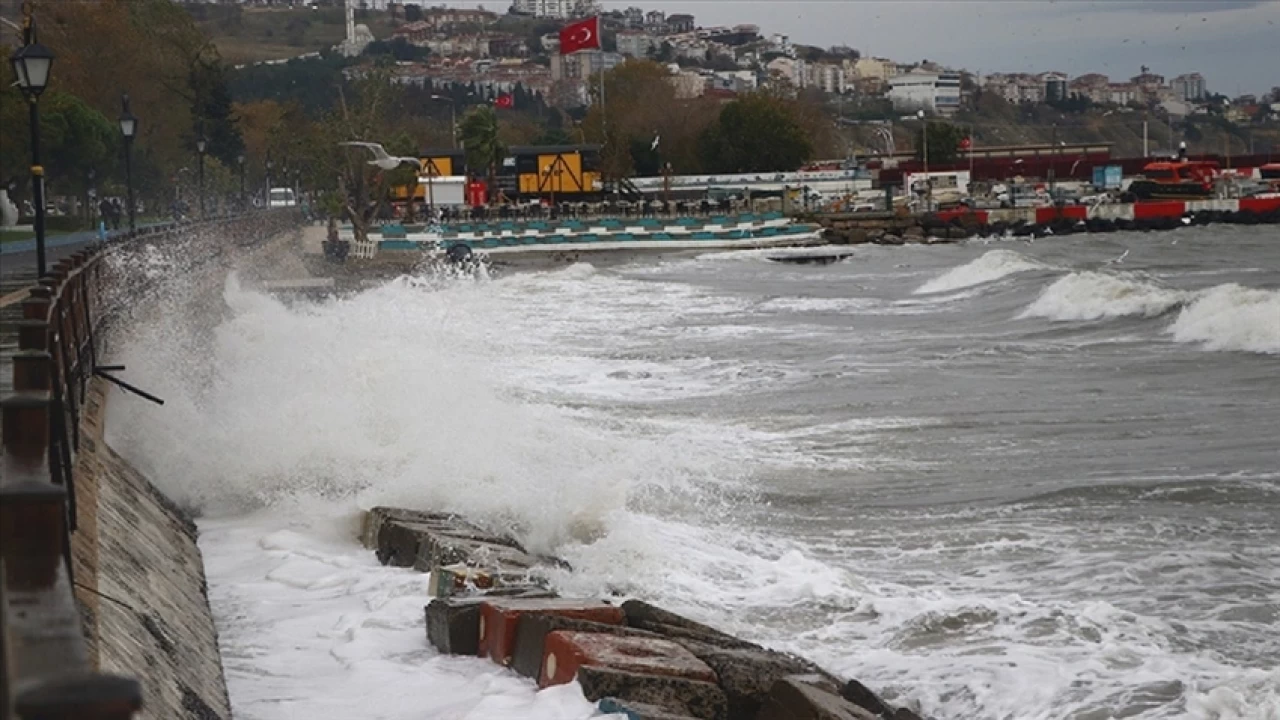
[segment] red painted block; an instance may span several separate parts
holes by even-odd
[[[538,685],[543,688],[572,682],[581,666],[601,667],[638,674],[681,678],[715,683],[717,679],[715,672],[683,646],[660,638],[609,635],[589,632],[555,631],[546,636],[542,667]]]
[[[1075,220],[1087,220],[1087,207],[1082,205],[1070,205],[1059,208],[1057,207],[1037,208],[1035,222],[1038,224],[1046,224],[1060,219]]]
[[[496,599],[482,604],[480,615],[478,654],[482,657],[488,656],[496,663],[505,665],[510,663],[516,638],[518,622],[521,614],[534,612],[621,626],[626,621],[622,609],[618,606],[580,600],[547,598],[543,599]]]
[[[1278,210],[1280,210],[1280,198],[1243,198],[1239,200],[1239,207],[1241,211],[1248,211],[1263,214]]]
[[[1185,214],[1186,207],[1184,201],[1174,201],[1137,202],[1134,206],[1134,219],[1143,219],[1163,217],[1180,217]]]

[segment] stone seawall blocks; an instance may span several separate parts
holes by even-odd
[[[838,693],[841,684],[839,680],[827,674],[814,664],[801,658],[765,649],[734,649],[687,643],[691,652],[715,672],[727,697],[731,717],[751,718],[760,710],[775,683],[788,676],[807,675],[817,678],[833,693]]]
[[[622,625],[606,624],[556,615],[536,613],[523,613],[518,621],[511,666],[520,675],[537,680],[542,670],[545,640],[550,633],[563,630],[567,631],[601,633],[611,635],[647,638],[658,638],[656,634]]]
[[[760,649],[759,645],[745,641],[674,613],[640,600],[633,599],[623,603],[622,607],[629,626],[651,631],[668,638],[693,641],[720,647],[751,649]]]
[[[678,677],[714,683],[717,675],[708,666],[680,645],[663,639],[620,636],[585,632],[555,631],[546,636],[542,669],[538,681],[540,688],[573,682],[579,667],[586,666],[603,667],[642,674]]]
[[[759,714],[754,716],[758,720],[877,720],[877,716],[832,693],[806,682],[806,678],[789,677],[780,679],[774,683]]]
[[[501,595],[524,599],[544,599],[554,597],[553,593],[544,589],[531,587],[498,588],[491,594],[476,595],[468,597],[448,597],[434,600],[424,608],[428,641],[442,653],[460,655],[478,655],[480,605]]]
[[[519,619],[523,613],[535,613],[550,614],[608,624],[620,625],[624,621],[621,607],[596,602],[565,599],[496,599],[481,604],[478,655],[490,657],[496,663],[506,665],[512,658]]]
[[[597,702],[606,697],[625,702],[643,703],[663,708],[675,715],[683,714],[702,720],[729,720],[727,704],[723,691],[716,684],[684,678],[645,675],[600,667],[584,666],[578,669],[577,678],[588,701]]]
[[[678,711],[673,712],[665,708],[650,704],[624,701],[616,698],[604,698],[598,702],[598,708],[601,712],[609,714],[621,714],[628,720],[694,720],[690,716]]]

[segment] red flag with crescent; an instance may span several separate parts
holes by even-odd
[[[582,50],[601,49],[601,44],[599,29],[599,16],[567,25],[559,32],[560,50],[560,55],[568,55]]]
[[[510,109],[514,107],[514,97],[510,94],[501,94],[496,97],[494,101],[495,106],[500,109]]]
[[[972,145],[971,138],[965,137],[960,140],[959,145],[959,149],[964,150],[969,150]]]

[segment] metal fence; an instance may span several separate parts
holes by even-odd
[[[214,230],[244,221],[262,236],[284,227],[287,219],[277,212],[268,217],[232,218],[193,224],[166,224],[124,234],[60,260],[23,295],[6,297],[5,305],[20,304],[20,318],[9,323],[16,330],[17,345],[8,361],[12,371],[12,392],[0,400],[3,456],[0,460],[0,718],[44,719],[125,720],[142,707],[141,687],[136,680],[95,672],[90,660],[73,589],[72,536],[77,527],[75,457],[80,444],[80,420],[90,379],[97,376],[157,402],[161,402],[110,374],[122,368],[100,364],[101,332],[104,319],[104,283],[120,281],[105,270],[111,249],[154,236],[200,229]]]

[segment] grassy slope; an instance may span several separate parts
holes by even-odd
[[[345,21],[341,10],[328,8],[319,10],[251,8],[236,6],[193,6],[192,11],[200,28],[211,37],[225,61],[231,64],[249,63],[266,60],[285,59],[331,47],[345,38]],[[394,24],[388,14],[371,12],[356,21],[368,26],[376,38],[387,38]]]

